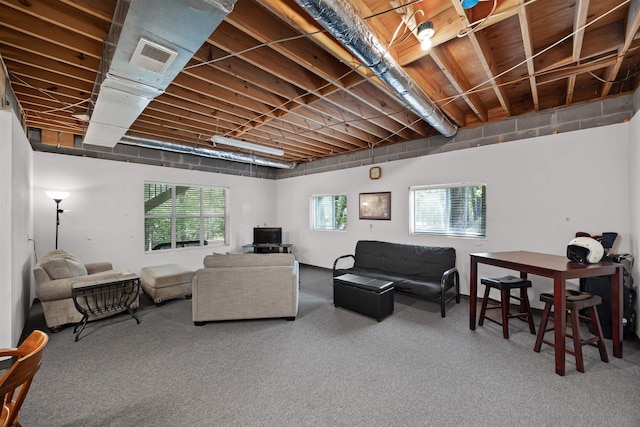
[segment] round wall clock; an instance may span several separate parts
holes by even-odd
[[[369,169],[369,178],[372,179],[379,179],[381,176],[381,168],[378,166],[374,166]]]

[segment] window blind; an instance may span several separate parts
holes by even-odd
[[[189,246],[199,246],[213,244],[225,244],[227,240],[227,189],[221,188],[190,186],[176,186],[168,184],[145,183],[144,187],[145,241],[145,250],[150,251]]]
[[[452,236],[482,237],[486,236],[486,184],[472,185],[419,186],[410,188],[411,212],[410,230],[412,234],[428,234]]]

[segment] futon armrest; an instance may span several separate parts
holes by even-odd
[[[84,265],[87,270],[87,274],[89,275],[100,272],[111,270],[113,270],[112,263],[110,262],[98,262],[94,263],[90,263]]]
[[[337,258],[336,259],[333,264],[333,276],[337,275],[336,274],[336,268],[338,263],[341,259],[352,258],[354,263],[355,263],[355,256],[350,254],[348,255],[344,255]]]
[[[457,268],[453,267],[444,272],[441,281],[441,295],[444,295],[444,293],[447,288],[447,284],[451,277],[453,281],[453,285],[455,288],[456,300],[459,304],[459,273]]]

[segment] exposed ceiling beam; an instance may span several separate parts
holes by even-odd
[[[618,50],[618,58],[615,64],[607,69],[604,79],[606,82],[603,87],[601,96],[607,96],[612,86],[616,79],[622,65],[623,60],[636,36],[640,27],[640,0],[632,0],[629,9],[626,26],[624,42],[622,46]]]
[[[585,32],[583,28],[586,24],[590,0],[576,0],[576,4],[573,30],[574,34],[572,42],[572,61],[579,65],[580,61]],[[568,105],[572,104],[573,100],[574,91],[577,75],[573,74],[568,78],[567,87],[567,93],[566,104]]]
[[[459,37],[461,31],[468,29],[470,23],[464,10],[462,9],[460,0],[450,0],[454,7],[446,9],[437,13],[430,13],[430,2],[425,2],[424,8],[425,15],[424,19],[432,20],[437,31],[432,40],[434,46],[438,46]],[[480,27],[487,27],[493,25],[510,18],[518,13],[518,5],[523,0],[505,0],[499,2],[493,15],[484,22]],[[397,58],[400,65],[407,65],[422,58],[429,53],[421,49],[420,43],[416,40],[412,40],[404,45],[401,51],[397,52]]]
[[[482,33],[472,30],[467,32],[466,36],[473,47],[478,59],[478,61],[485,73],[487,78],[486,83],[492,87],[502,108],[507,115],[511,115],[511,108],[509,99],[505,91],[506,89],[498,82],[494,76],[498,74],[498,70],[495,67],[495,61],[487,42],[480,40]],[[461,18],[465,28],[469,28],[471,25],[461,4],[454,0],[454,7]],[[512,8],[512,15],[517,13],[517,8]]]
[[[193,149],[213,134],[221,134],[272,147],[282,147],[289,161],[302,162],[403,142],[422,141],[438,132],[395,95],[377,76],[350,52],[293,0],[241,0],[166,89],[146,106],[127,134],[170,141]],[[410,78],[411,85],[427,95],[458,126],[471,127],[537,111],[615,95],[630,93],[640,85],[640,49],[638,0],[497,0],[493,13],[494,0],[483,1],[471,9],[462,11],[459,0],[349,0],[356,13]],[[44,1],[0,0],[0,52],[26,125],[41,128],[43,132],[83,135],[88,125],[72,115],[88,111],[108,31],[123,0],[74,0]],[[423,52],[415,35],[416,25],[428,19],[435,23],[436,33],[431,54]],[[223,0],[179,0],[190,7]],[[154,2],[154,11],[167,11],[165,2]],[[182,34],[182,28],[173,29],[172,37]],[[328,6],[345,0],[326,1]]]
[[[533,39],[531,32],[531,27],[526,7],[518,7],[518,14],[524,51],[526,59],[526,63],[529,79],[533,106],[535,111],[539,111],[540,106],[536,80],[534,63],[532,59],[534,54]],[[518,6],[524,6],[524,0],[518,0]]]

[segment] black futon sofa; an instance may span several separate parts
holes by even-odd
[[[455,298],[456,303],[460,303],[459,282],[459,273],[455,266],[456,260],[456,253],[454,248],[448,247],[435,247],[399,244],[379,241],[357,241],[354,255],[344,255],[337,258],[333,265],[333,278],[348,273],[383,280],[394,281],[394,292],[406,294],[423,299],[440,303],[441,316],[445,318],[445,304]]]

